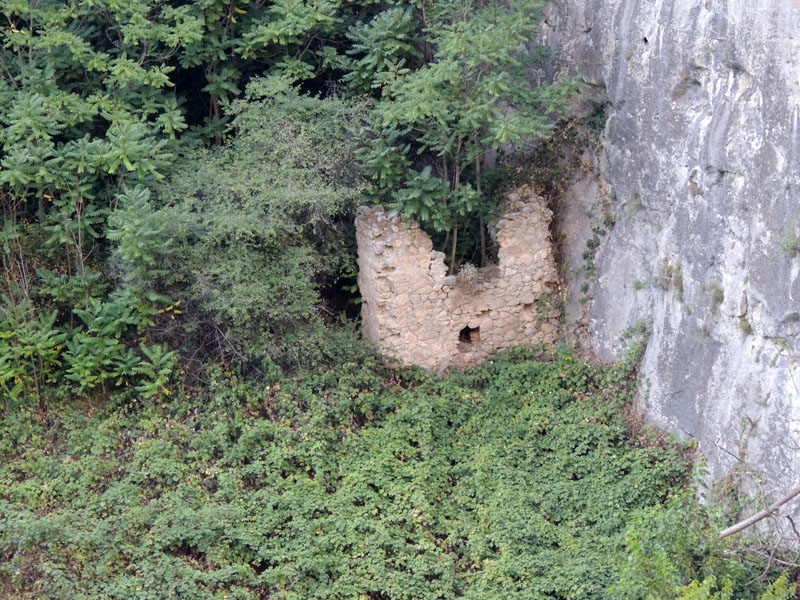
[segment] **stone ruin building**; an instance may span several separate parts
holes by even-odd
[[[360,207],[356,218],[359,272],[358,281],[362,298],[363,334],[378,345],[382,352],[406,364],[415,364],[441,373],[450,368],[468,367],[485,359],[490,351],[521,345],[554,342],[557,337],[559,312],[552,307],[559,287],[549,228],[552,214],[541,198],[525,189],[510,196],[508,212],[494,224],[494,237],[499,245],[498,264],[478,270],[464,269],[457,275],[448,275],[444,252],[434,251],[431,239],[416,223],[409,223],[397,212],[386,213],[382,207]]]

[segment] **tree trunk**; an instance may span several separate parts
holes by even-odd
[[[487,264],[486,241],[486,230],[482,210],[479,215],[481,255],[480,266],[483,267]],[[481,160],[479,156],[476,160],[476,184],[479,200],[481,197]]]
[[[221,115],[221,111],[219,99],[219,94],[211,94],[211,100],[212,116],[219,120]],[[222,138],[219,134],[215,134],[215,143],[218,147],[222,145]]]
[[[458,227],[454,225],[452,230],[453,234],[450,263],[449,274],[453,275],[455,268],[455,264],[457,244],[458,232]]]

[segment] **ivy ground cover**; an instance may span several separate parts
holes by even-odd
[[[416,370],[391,372],[372,364],[345,364],[324,373],[301,376],[270,385],[241,382],[229,373],[209,370],[204,388],[185,391],[168,401],[146,402],[123,396],[99,403],[83,402],[63,405],[44,423],[34,410],[5,411],[0,432],[0,596],[27,598],[237,598],[470,599],[605,598],[614,581],[625,528],[634,512],[661,503],[686,480],[686,462],[678,449],[666,443],[651,447],[632,440],[621,410],[629,387],[608,371],[564,355],[545,362],[501,358],[472,371],[442,380]]]

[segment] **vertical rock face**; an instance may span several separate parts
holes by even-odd
[[[653,331],[643,365],[642,406],[652,420],[685,438],[696,439],[717,477],[744,461],[781,486],[800,477],[798,426],[800,422],[800,167],[800,0],[563,0],[553,5],[544,31],[549,43],[559,49],[563,70],[582,76],[597,101],[610,103],[599,161],[604,182],[601,186],[575,181],[584,190],[601,190],[596,197],[580,196],[587,208],[604,202],[615,223],[597,251],[591,302],[586,312],[590,345],[603,357],[615,358],[623,331],[642,320]]]
[[[409,224],[397,213],[386,214],[382,208],[360,208],[356,219],[360,289],[362,296],[363,332],[387,354],[407,364],[415,364],[440,372],[452,367],[465,367],[481,361],[492,350],[542,342],[552,343],[558,334],[550,298],[557,288],[557,274],[548,228],[552,215],[539,197],[531,196],[512,198],[512,210],[496,223],[496,234],[499,247],[499,264],[483,270],[462,271],[458,276],[448,276],[443,253],[434,251],[431,239],[414,223]]]

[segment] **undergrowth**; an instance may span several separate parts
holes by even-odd
[[[511,352],[470,372],[440,379],[416,369],[390,373],[375,364],[347,364],[266,387],[218,370],[208,370],[205,385],[162,403],[120,397],[104,405],[76,402],[51,412],[49,425],[39,421],[34,410],[3,413],[0,437],[0,595],[11,598],[136,599],[181,598],[500,599],[643,597],[662,583],[713,587],[702,568],[713,549],[709,546],[668,544],[658,533],[663,514],[674,538],[692,513],[696,540],[703,539],[702,519],[685,493],[689,468],[686,450],[653,433],[632,433],[623,416],[632,388],[625,372],[584,363],[563,352],[544,362]],[[747,573],[741,568],[715,571],[737,586]]]

